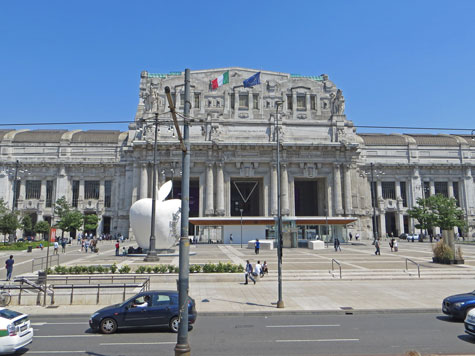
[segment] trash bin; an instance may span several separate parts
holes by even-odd
[[[39,284],[43,284],[45,282],[46,278],[46,272],[44,271],[38,271],[38,276],[37,283]]]
[[[30,253],[32,252],[32,246],[28,246],[27,248],[27,252]]]

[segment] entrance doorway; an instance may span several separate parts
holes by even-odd
[[[398,236],[398,232],[396,226],[396,216],[395,212],[386,212],[385,216],[386,226],[386,232],[388,235],[389,237],[392,233],[392,236]]]
[[[318,204],[318,187],[317,180],[295,180],[294,184],[295,188],[295,216],[313,216],[324,215],[319,213]]]
[[[261,214],[260,204],[261,198],[261,182],[258,180],[239,180],[231,180],[231,216],[240,216],[241,214],[240,208],[243,210],[242,215],[245,216],[260,216]]]

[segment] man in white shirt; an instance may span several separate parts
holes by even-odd
[[[257,262],[254,268],[254,272],[253,275],[255,276],[259,276],[261,275],[262,267],[259,260],[258,262],[257,260]]]
[[[58,254],[59,245],[57,241],[55,241],[54,244],[54,254]]]

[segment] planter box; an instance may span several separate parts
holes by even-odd
[[[433,257],[433,263],[446,264],[464,264],[464,260],[462,259],[447,260],[436,258],[438,257]]]

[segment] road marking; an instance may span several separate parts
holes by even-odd
[[[79,353],[86,353],[86,351],[84,350],[75,350],[71,351],[28,351],[28,354],[62,354]]]
[[[56,322],[34,322],[36,323],[31,323],[32,326],[36,326],[53,325],[78,325],[78,323]],[[86,322],[85,324],[87,324]]]
[[[159,345],[176,344],[176,341],[171,341],[173,342],[149,342],[131,343],[130,342],[124,343],[101,343],[98,345],[105,346],[114,346],[119,345],[117,346],[128,345]]]
[[[35,335],[34,338],[63,338],[82,337],[100,337],[103,335],[88,334],[85,334],[81,335],[40,335],[42,336]]]
[[[270,328],[290,328],[309,327],[338,327],[342,325],[338,324],[314,324],[312,325],[269,325],[265,327]]]
[[[286,342],[290,343],[291,342],[356,342],[361,340],[359,339],[311,339],[309,340],[275,340],[275,342],[282,342],[280,343]]]

